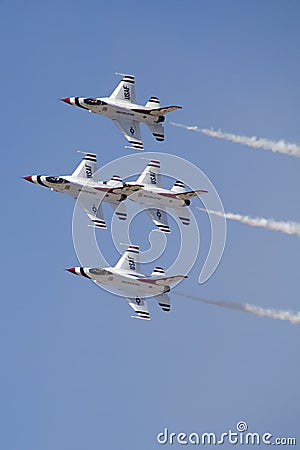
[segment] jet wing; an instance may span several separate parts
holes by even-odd
[[[170,230],[168,222],[168,215],[167,217],[166,211],[160,208],[151,208],[144,211],[149,215],[151,219],[161,232],[166,233],[170,233]]]
[[[115,124],[117,127],[128,141],[130,145],[128,148],[132,148],[136,150],[144,150],[143,144],[141,138],[140,127],[138,122],[137,121],[120,119],[112,119]]]
[[[131,316],[133,318],[137,318],[145,320],[151,320],[150,313],[149,315],[148,307],[147,303],[145,299],[140,297],[125,297],[128,303],[137,315]]]
[[[135,78],[133,75],[119,74],[117,75],[123,75],[123,77],[121,81],[115,89],[111,95],[110,98],[111,99],[119,100],[134,104],[136,103],[135,88]]]
[[[94,227],[98,228],[107,229],[106,224],[104,218],[103,211],[101,203],[99,205],[90,195],[83,193],[81,193],[78,198],[78,201],[80,205],[93,223]]]

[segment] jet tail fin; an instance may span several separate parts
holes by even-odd
[[[77,177],[89,179],[93,179],[95,174],[97,170],[97,155],[92,153],[89,153],[79,152],[84,154],[85,156],[72,174],[72,176]]]

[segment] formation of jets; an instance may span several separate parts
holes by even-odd
[[[185,225],[190,225],[189,211],[190,199],[195,196],[206,192],[205,190],[187,191],[184,184],[180,181],[176,181],[174,185],[170,190],[162,188],[159,160],[151,160],[136,182],[124,182],[119,175],[113,175],[109,181],[97,181],[97,154],[86,153],[79,165],[71,175],[50,176],[36,175],[23,177],[28,181],[49,188],[54,191],[67,194],[77,200],[95,227],[105,229],[107,228],[103,212],[102,201],[111,205],[120,220],[127,220],[126,198],[142,205],[153,222],[162,233],[170,233],[166,208],[172,208],[177,214],[181,222]]]
[[[136,181],[123,181],[119,175],[112,175],[111,179],[106,181],[97,180],[97,154],[80,152],[85,154],[78,166],[71,175],[50,176],[46,175],[34,175],[23,177],[27,181],[49,188],[53,191],[64,193],[77,200],[93,224],[94,228],[107,229],[101,201],[108,203],[113,209],[118,218],[124,222],[127,218],[126,199],[139,203],[161,233],[170,233],[167,212],[167,208],[172,208],[183,225],[190,225],[189,207],[191,198],[208,191],[203,190],[189,191],[181,181],[177,180],[171,189],[162,188],[162,179],[160,171],[160,161],[156,159],[151,159]],[[115,266],[104,268],[74,267],[66,270],[72,273],[88,278],[100,285],[109,285],[119,292],[127,301],[136,314],[132,317],[146,320],[150,320],[146,297],[155,297],[158,303],[164,311],[170,311],[170,299],[168,295],[172,284],[184,279],[186,275],[165,276],[163,268],[157,266],[149,277],[141,273],[139,258],[139,247],[130,244]],[[103,115],[113,120],[130,144],[127,148],[143,150],[139,124],[145,123],[158,141],[164,141],[164,129],[162,123],[165,119],[164,115],[182,107],[176,106],[160,107],[160,103],[157,97],[151,97],[145,106],[136,104],[135,89],[135,77],[132,75],[118,74],[123,76],[122,80],[113,92],[110,97],[100,98],[89,98],[73,97],[61,99],[66,103],[82,108],[94,113]]]
[[[87,110],[92,113],[103,115],[111,119],[130,144],[127,148],[132,148],[136,150],[144,150],[140,130],[139,124],[143,123],[147,125],[157,141],[164,141],[164,129],[162,123],[165,119],[164,115],[170,112],[182,108],[179,106],[174,106],[160,107],[160,102],[158,98],[153,96],[149,99],[145,106],[136,104],[135,85],[135,77],[132,75],[120,74],[116,73],[123,76],[121,81],[109,97],[97,98],[71,97],[60,99],[66,103]]]

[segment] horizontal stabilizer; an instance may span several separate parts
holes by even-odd
[[[169,107],[156,108],[150,111],[150,115],[157,116],[161,116],[176,110],[178,109],[182,109],[182,107],[180,106],[167,106]]]
[[[138,280],[146,283],[150,283],[155,284],[159,286],[168,286],[181,280],[185,278],[187,278],[187,276],[183,276],[177,275],[179,276],[175,276],[160,278],[155,279],[151,278],[138,278]]]
[[[165,273],[164,268],[156,266],[151,275],[151,277],[160,277],[166,274]]]
[[[109,186],[113,186],[122,185],[122,181],[121,177],[117,175],[113,175],[113,176],[109,181],[108,180],[106,184]]]
[[[181,199],[182,200],[188,200],[195,196],[200,195],[204,193],[205,193],[209,192],[205,190],[198,190],[194,191],[189,191],[180,193],[176,193],[176,197]]]
[[[163,128],[162,124],[147,124],[151,132],[156,140],[161,142],[164,141],[164,126]]]
[[[164,293],[160,295],[155,297],[159,305],[162,309],[164,311],[169,312],[171,307],[170,304],[170,299],[167,293]]]
[[[123,220],[122,221],[127,219],[127,212],[126,203],[122,201],[123,202],[109,202],[109,203],[114,210],[115,213],[119,220]]]
[[[160,102],[158,98],[153,96],[148,100],[148,101],[145,106],[145,107],[153,109],[155,108],[159,108],[160,106]]]
[[[177,180],[173,186],[171,190],[171,192],[176,194],[186,192],[186,189],[184,183],[181,181]]]

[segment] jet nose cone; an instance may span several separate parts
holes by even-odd
[[[33,183],[32,176],[26,176],[22,178],[25,179],[25,180]]]
[[[65,269],[71,273],[76,274],[75,268],[74,267],[72,268],[66,268],[68,269]]]
[[[63,98],[61,99],[60,100],[66,103],[71,104],[70,98]]]

